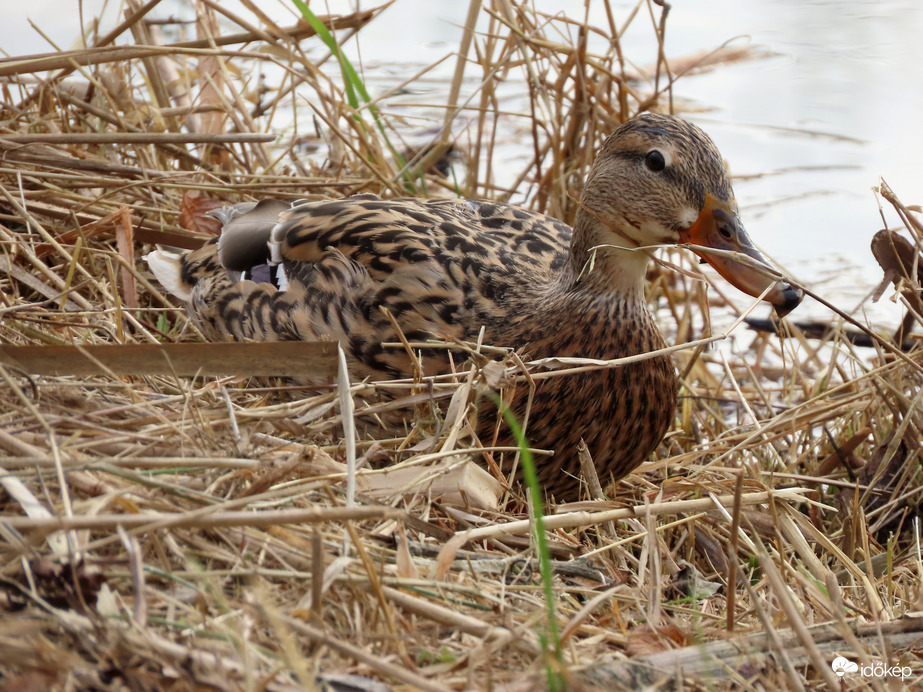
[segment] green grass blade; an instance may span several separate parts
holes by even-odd
[[[399,167],[403,168],[406,162],[401,154],[393,145],[387,135],[386,126],[376,105],[372,103],[372,99],[358,73],[340,48],[335,38],[303,0],[291,0],[317,35],[337,59],[343,78],[344,90],[349,104],[356,113],[354,117],[361,122],[359,97],[361,97],[372,117],[375,124],[382,136],[384,143],[397,162]],[[402,174],[408,191],[412,193],[416,192],[416,187],[409,176]],[[419,176],[425,187],[424,175],[422,171]]]
[[[561,674],[563,663],[563,657],[556,614],[556,603],[553,586],[553,572],[544,524],[543,503],[544,493],[539,483],[534,461],[528,442],[516,417],[510,409],[497,395],[493,394],[494,400],[511,430],[520,452],[520,459],[526,484],[530,491],[534,525],[534,533],[538,555],[541,579],[548,613],[548,625],[547,636],[540,636],[544,646],[549,640],[552,647],[556,665],[545,664],[548,681],[548,689],[554,692],[566,690],[565,681]]]

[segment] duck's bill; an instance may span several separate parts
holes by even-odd
[[[781,317],[793,310],[803,299],[803,291],[789,284],[752,243],[731,204],[706,195],[706,203],[695,223],[688,229],[680,233],[680,240],[693,246],[693,251],[705,260],[735,287],[752,296],[763,298],[774,305],[776,313]],[[738,253],[744,257],[737,259],[730,253]],[[711,253],[707,249],[717,249],[720,253]]]

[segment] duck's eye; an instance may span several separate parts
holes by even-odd
[[[645,157],[645,164],[648,169],[654,172],[658,172],[663,171],[666,166],[666,160],[662,152],[658,150],[651,150]]]

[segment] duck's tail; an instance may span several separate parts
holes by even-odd
[[[157,250],[151,252],[143,258],[161,285],[166,291],[180,299],[187,302],[190,298],[192,286],[183,279],[184,272],[183,270],[184,258],[187,252],[175,249],[159,246]]]

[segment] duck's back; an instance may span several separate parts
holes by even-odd
[[[370,194],[338,200],[296,203],[280,216],[280,222],[273,239],[282,243],[281,254],[288,260],[316,262],[326,249],[335,248],[365,268],[373,280],[384,283],[397,274],[412,273],[415,267],[423,265],[453,278],[456,283],[472,290],[489,293],[491,282],[531,278],[539,282],[551,280],[564,265],[573,229],[562,222],[542,214],[511,205],[482,200],[450,199],[425,200],[413,198],[382,200]]]

